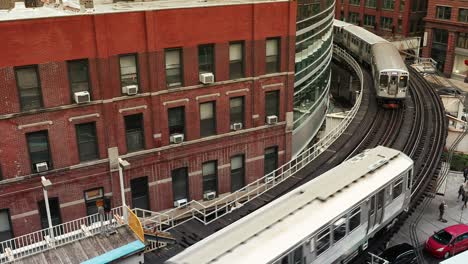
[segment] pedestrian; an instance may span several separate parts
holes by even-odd
[[[465,196],[464,184],[461,184],[459,188],[458,193],[457,202],[459,201],[460,197],[462,197],[462,201],[463,201],[466,199],[464,198]]]
[[[463,172],[464,178],[464,182],[467,182],[468,180],[468,166],[465,166]]]
[[[445,210],[445,208],[448,206],[445,204],[445,200],[444,202],[443,200],[439,206],[439,221],[446,222],[446,221],[443,217]]]
[[[467,208],[468,196],[466,192],[464,195],[462,208],[460,209],[464,210],[462,209]]]

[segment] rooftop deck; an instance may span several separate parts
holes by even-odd
[[[80,8],[79,0],[63,0],[63,5],[46,4],[42,7],[32,8],[26,8],[23,2],[16,2],[15,8],[8,10],[0,10],[0,21],[6,21],[26,19],[33,19],[51,17],[58,17],[82,15],[103,14],[110,13],[129,12],[155,10],[204,7],[249,4],[253,4],[275,2],[287,2],[290,0],[164,0],[125,2],[119,2],[115,3],[111,0],[94,0],[94,8]]]

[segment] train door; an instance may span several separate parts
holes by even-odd
[[[375,224],[376,208],[376,197],[375,195],[370,198],[368,214],[368,223],[367,232],[368,234],[370,230],[372,230]]]
[[[381,224],[383,219],[384,211],[385,205],[384,207],[385,195],[385,189],[382,189],[377,195],[377,208],[376,221],[375,221],[377,226]]]
[[[398,82],[398,76],[396,75],[392,75],[390,78],[390,80],[388,88],[388,94],[391,95],[396,95],[398,90],[397,84]]]
[[[371,232],[382,223],[384,212],[385,193],[385,189],[384,189],[380,191],[375,195],[370,198],[370,203],[368,217],[368,224],[367,233]]]

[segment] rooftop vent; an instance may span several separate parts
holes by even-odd
[[[44,3],[42,1],[38,0],[24,0],[25,6],[27,8],[31,8],[42,7]]]

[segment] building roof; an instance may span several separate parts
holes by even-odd
[[[127,245],[135,241],[137,238],[127,225],[116,228],[116,233],[108,236],[101,234],[92,236],[52,249],[21,259],[15,261],[15,263],[23,264],[50,263],[78,263],[92,259],[109,252]]]
[[[26,8],[23,2],[15,2],[16,6],[11,10],[0,10],[0,21],[6,21],[26,19],[32,19],[52,17],[58,17],[82,15],[87,15],[113,13],[132,12],[139,11],[158,10],[184,8],[189,8],[234,5],[245,4],[253,4],[279,2],[287,2],[290,0],[159,0],[144,2],[119,2],[115,3],[111,0],[94,0],[94,8],[85,9],[81,11],[80,10],[79,0],[63,0],[63,6],[55,7],[52,5],[44,5],[43,7],[31,8]]]

